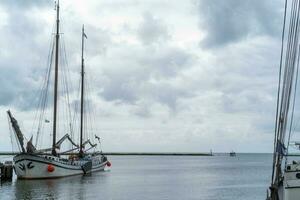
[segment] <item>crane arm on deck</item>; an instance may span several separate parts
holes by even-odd
[[[24,137],[22,132],[21,131],[17,121],[12,115],[9,109],[7,112],[7,113],[9,117],[11,124],[15,134],[16,134],[18,141],[21,147],[22,152],[24,153],[26,152],[24,146]]]

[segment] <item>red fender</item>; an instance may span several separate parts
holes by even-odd
[[[106,164],[108,167],[111,167],[111,164],[108,160]]]
[[[52,165],[50,163],[47,167],[47,171],[49,172],[53,172],[55,169],[56,168]]]

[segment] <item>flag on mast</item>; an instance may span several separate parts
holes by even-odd
[[[83,32],[83,36],[87,39],[87,34],[86,36],[85,32]]]

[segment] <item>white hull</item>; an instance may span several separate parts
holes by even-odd
[[[285,189],[285,198],[283,199],[288,200],[299,200],[300,196],[300,188],[287,188],[289,189]]]
[[[278,196],[279,200],[299,200],[300,198],[300,163],[295,161],[294,160],[292,164],[288,164],[283,173],[283,177],[282,180],[283,180],[279,186],[278,191]],[[271,198],[267,198],[267,200],[272,200]]]
[[[299,200],[300,198],[300,170],[297,170],[293,171],[286,171],[284,174],[284,179],[283,183],[284,191],[284,200]]]
[[[53,156],[41,155],[19,154],[14,157],[14,166],[15,172],[18,178],[23,179],[31,179],[52,178],[56,178],[77,175],[98,171],[104,170],[105,167],[108,160],[104,160],[102,155],[97,156],[79,160],[77,161],[68,160]],[[91,168],[87,170],[82,166],[89,162],[91,163]],[[55,170],[49,170],[49,168],[53,169]]]

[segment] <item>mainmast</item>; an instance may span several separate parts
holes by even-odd
[[[58,71],[59,53],[59,14],[59,0],[58,1],[56,7],[57,14],[56,25],[56,34],[55,53],[55,70],[54,89],[54,101],[53,120],[53,138],[52,151],[52,155],[57,155],[55,147],[56,142],[56,138],[57,114],[57,108],[58,90]]]
[[[83,24],[82,31],[82,46],[81,63],[81,108],[80,125],[80,148],[79,155],[82,156],[83,156],[83,126],[84,108],[84,37],[86,37],[86,34],[84,32],[84,26]]]

